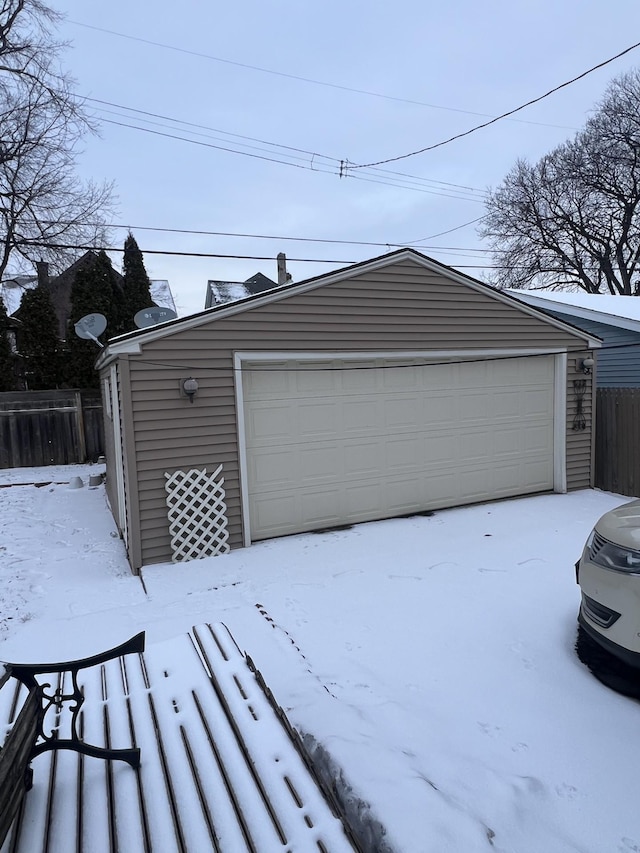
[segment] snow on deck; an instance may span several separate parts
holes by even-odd
[[[23,814],[2,848],[4,852],[27,853],[42,849],[45,836],[50,850],[86,849],[96,853],[109,851],[181,853],[214,850],[223,853],[284,850],[353,853],[354,848],[340,819],[333,813],[278,716],[227,629],[221,625],[195,627],[191,634],[157,645],[140,655],[130,655],[78,674],[85,698],[79,721],[85,743],[119,749],[137,745],[142,752],[139,772],[121,762],[109,763],[67,751],[47,752],[33,758],[34,787],[27,795]],[[0,720],[5,724],[11,715],[16,693],[7,685],[0,693]],[[70,709],[66,707],[56,724],[63,739],[70,722]]]

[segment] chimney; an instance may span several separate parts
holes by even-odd
[[[279,286],[292,282],[292,276],[287,272],[286,265],[286,255],[280,252],[277,256],[277,282]]]
[[[49,287],[49,272],[48,263],[44,261],[39,261],[35,263],[37,275],[38,286],[43,287]]]

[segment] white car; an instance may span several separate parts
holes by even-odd
[[[613,687],[636,696],[640,688],[640,500],[635,500],[605,514],[596,524],[588,538],[581,557],[576,566],[576,577],[581,589],[582,597],[578,620],[580,626],[577,648],[579,656],[601,680]],[[621,688],[620,679],[630,685],[630,689]]]

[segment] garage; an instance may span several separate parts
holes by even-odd
[[[118,376],[118,394],[105,418],[108,495],[134,571],[146,565],[178,559],[177,536],[196,534],[189,555],[207,556],[211,543],[224,542],[233,550],[267,538],[536,493],[588,488],[592,485],[594,385],[590,367],[600,340],[481,282],[408,248],[373,258],[113,339],[98,358],[103,389]],[[167,483],[184,482],[185,525],[176,532],[168,522]],[[206,521],[211,537],[197,533]]]
[[[267,353],[262,359],[242,362],[242,392],[244,412],[244,458],[247,512],[252,540],[408,514],[455,505],[550,490],[554,488],[555,382],[555,355],[516,356],[504,354],[461,359],[401,358],[269,360]]]

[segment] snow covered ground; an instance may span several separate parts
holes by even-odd
[[[89,490],[88,479],[100,466],[0,471],[0,484],[56,481],[46,486],[14,485],[0,490],[0,660],[61,659],[98,652],[145,628],[148,644],[169,639],[202,622],[225,622],[242,649],[247,649],[296,727],[313,736],[342,768],[346,782],[387,828],[387,843],[399,853],[543,853],[631,853],[640,851],[640,812],[637,801],[640,704],[606,689],[577,661],[573,649],[579,595],[572,567],[594,522],[603,513],[629,499],[593,491],[537,497],[440,512],[435,515],[361,525],[345,531],[272,540],[223,556],[176,566],[166,564],[145,568],[142,581],[131,575],[101,486]],[[72,490],[65,483],[79,474],[86,487]]]

